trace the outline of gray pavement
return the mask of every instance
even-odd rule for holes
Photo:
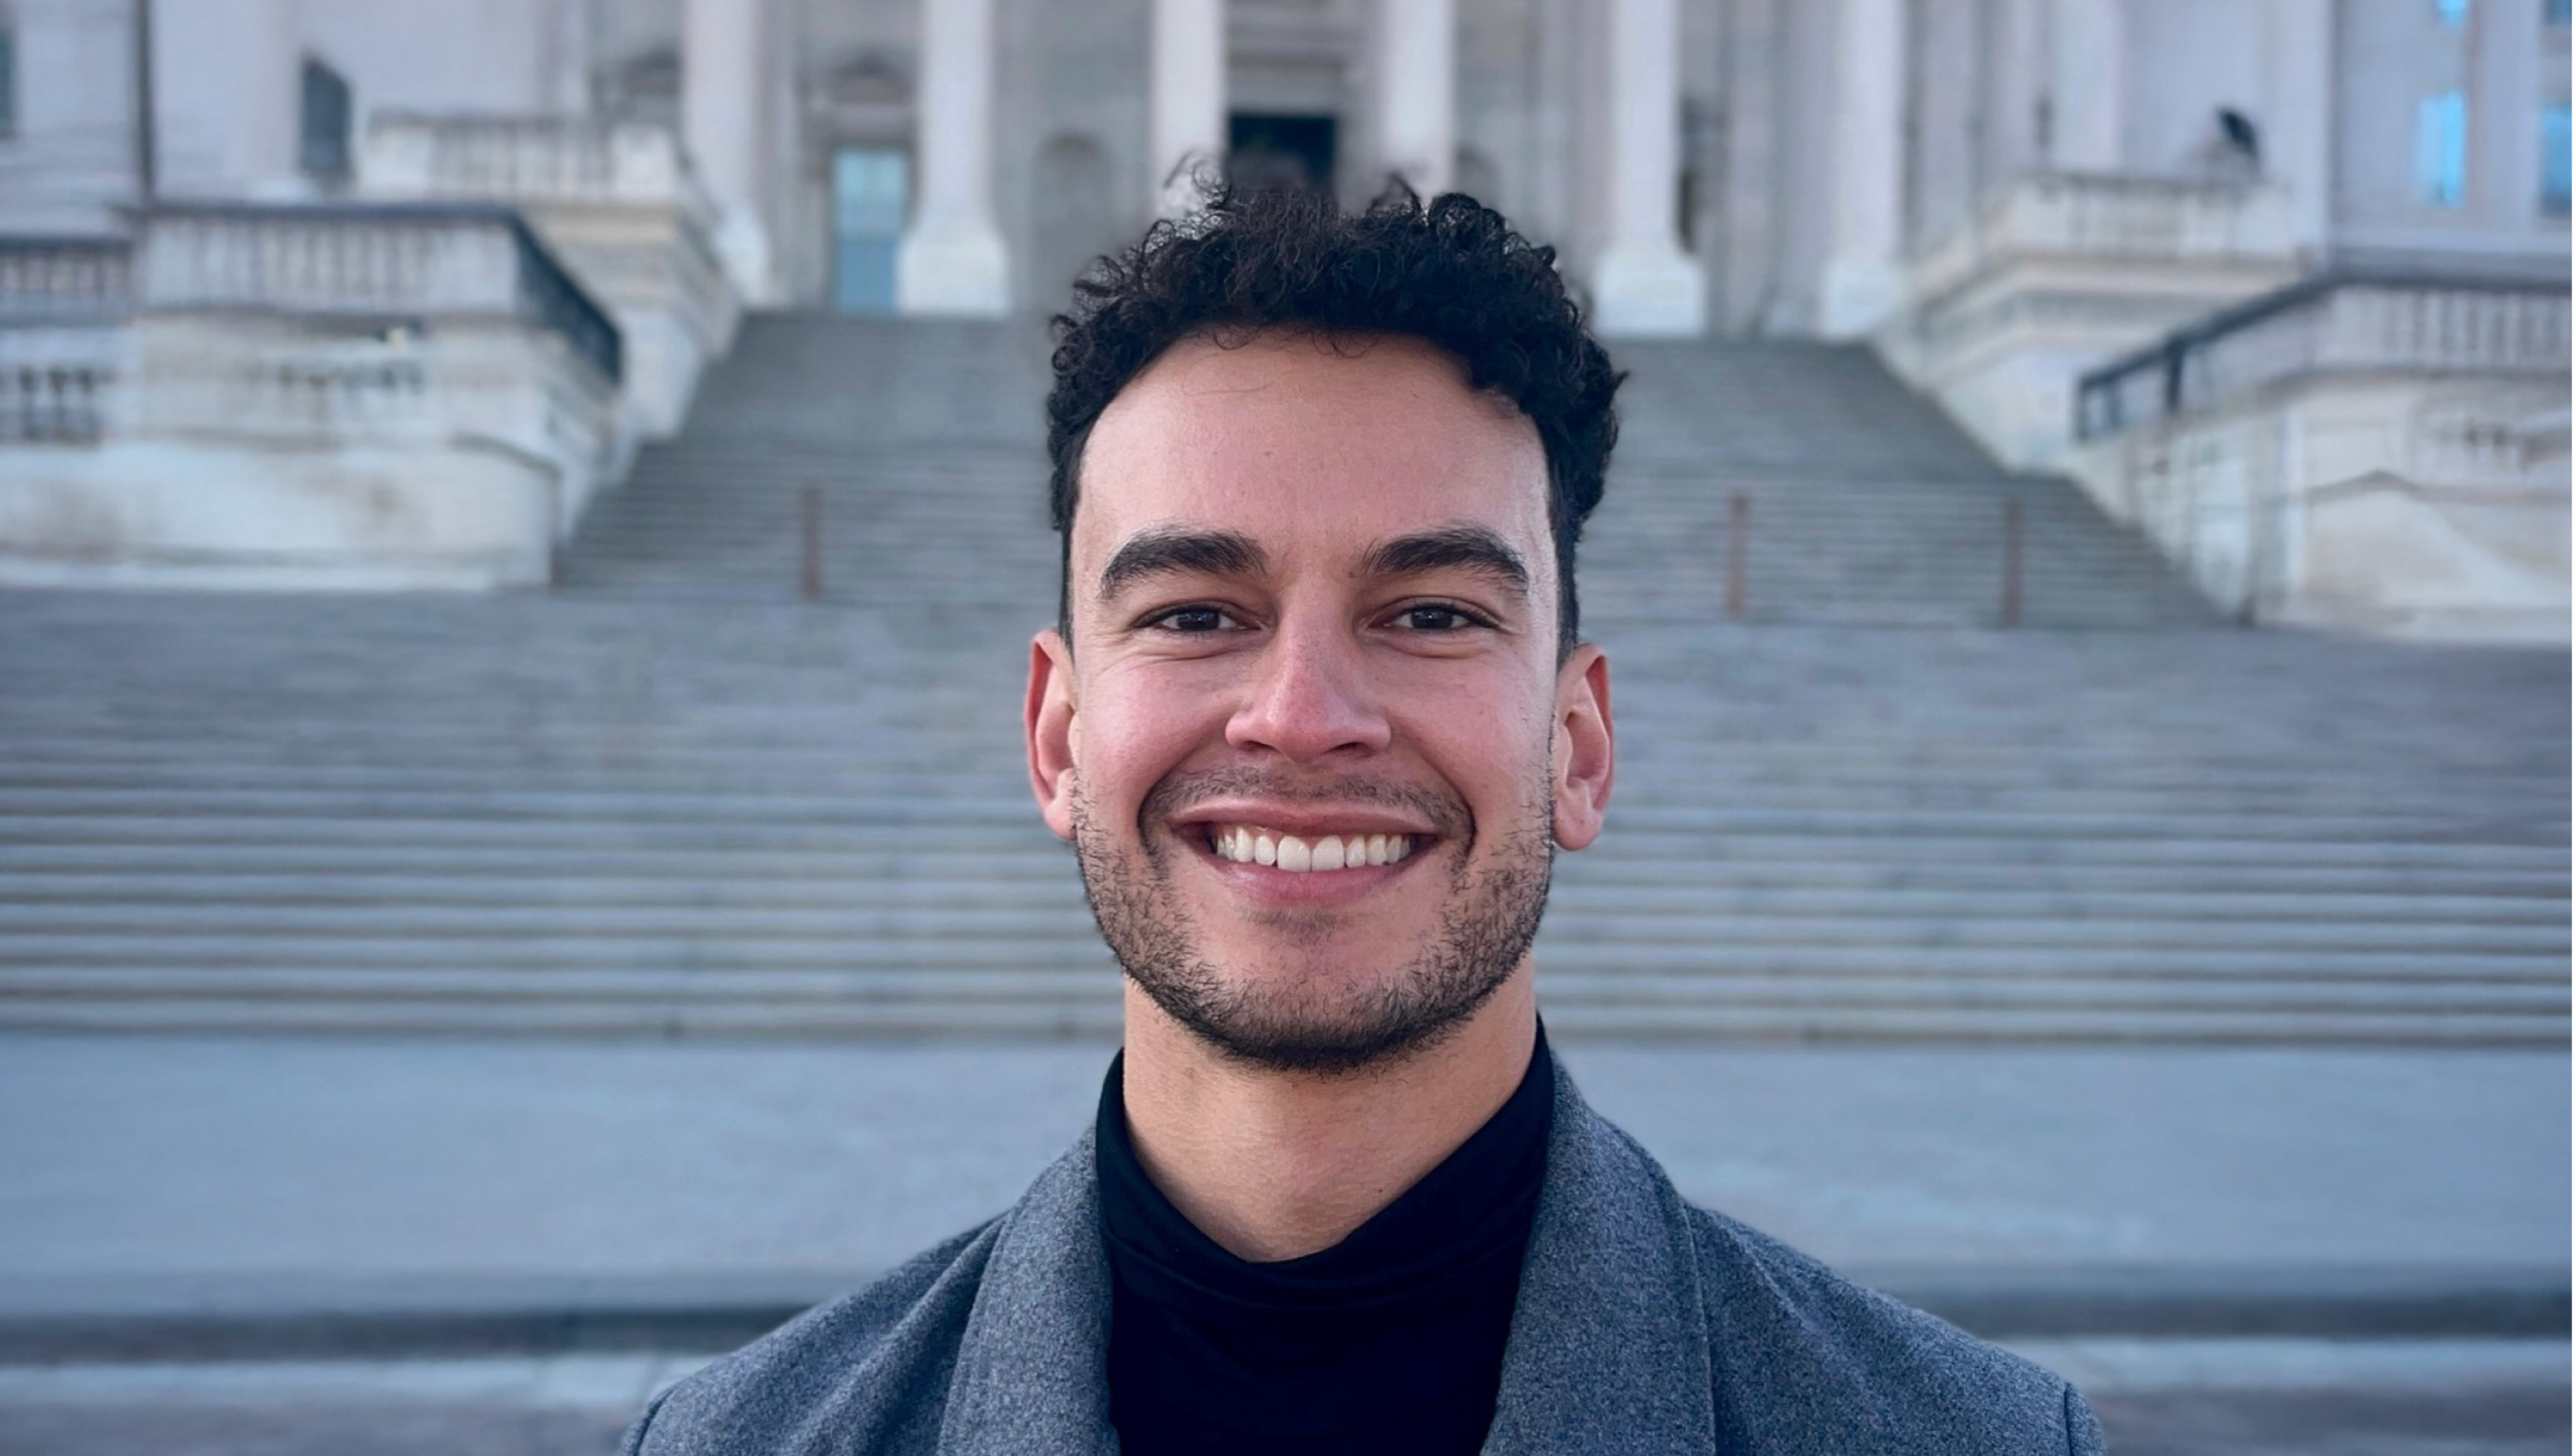
[[[247,1358],[293,1348],[43,1349],[41,1330],[214,1314],[312,1329],[311,1313],[736,1307],[750,1318],[844,1286],[1006,1203],[1090,1116],[1108,1043],[763,1044],[13,1035],[0,1049],[0,1452],[82,1456],[388,1456],[465,1451],[510,1456],[603,1454],[650,1390],[753,1328],[674,1346],[671,1323],[565,1333],[566,1349],[423,1350],[411,1358]],[[1672,1046],[1569,1039],[1559,1048],[1592,1099],[1662,1157],[1684,1191],[1897,1289],[2056,1290],[2055,1311],[2107,1296],[2108,1325],[2002,1334],[2091,1393],[2121,1454],[2527,1456],[2567,1450],[2568,1057],[2548,1052],[2007,1046],[1937,1049]],[[2542,1288],[2546,1338],[2144,1338],[2117,1320],[2171,1307],[2171,1288],[2244,1290],[2255,1303],[2325,1290]]]
[[[1003,1207],[1091,1116],[1108,1043],[788,1044],[33,1036],[0,1036],[0,1307],[90,1310],[345,1287],[667,1286],[796,1289],[860,1277]],[[2120,1270],[2339,1271],[2339,1276],[2566,1274],[2569,1172],[2568,1057],[2557,1052],[2009,1046],[1935,1049],[1662,1046],[1571,1040],[1559,1048],[1590,1097],[1662,1159],[1685,1193],[1862,1273],[1926,1277]]]
[[[470,1451],[483,1456],[605,1456],[651,1392],[695,1367],[704,1356],[651,1353],[432,1361],[208,1363],[0,1367],[0,1451],[69,1456],[393,1456]],[[2331,1342],[2261,1341],[2107,1341],[2022,1345],[2023,1352],[2075,1379],[2089,1391],[2118,1456],[2534,1456],[2567,1450],[2567,1346],[2563,1341]]]

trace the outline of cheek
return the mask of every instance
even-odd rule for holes
[[[1221,709],[1212,708],[1202,696],[1172,693],[1140,678],[1112,676],[1092,685],[1073,724],[1072,745],[1075,767],[1093,801],[1105,810],[1114,807],[1123,822],[1132,818],[1134,809],[1157,783],[1210,743],[1222,744],[1225,719]]]
[[[1439,700],[1437,711],[1412,714],[1398,728],[1399,736],[1466,801],[1479,823],[1489,824],[1519,815],[1536,785],[1541,790],[1550,773],[1549,716],[1528,710],[1520,695],[1480,695],[1460,690]]]

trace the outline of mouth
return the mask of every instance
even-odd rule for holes
[[[1246,822],[1214,822],[1197,826],[1210,853],[1234,863],[1259,865],[1293,874],[1344,872],[1400,863],[1428,841],[1428,836],[1352,829],[1343,832],[1291,833],[1271,826]]]

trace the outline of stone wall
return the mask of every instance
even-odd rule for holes
[[[2004,464],[2024,471],[2056,468],[2073,436],[2074,382],[2085,372],[2171,330],[2291,281],[2298,272],[2287,190],[2267,184],[2032,172],[2021,174],[1997,189],[1975,215],[1911,259],[1905,284],[1911,305],[1877,333],[1877,348],[1908,382],[1935,398]]]
[[[2250,621],[2442,640],[2566,642],[2569,626],[2568,298],[2563,286],[2329,276],[2302,284],[2092,377],[2085,386],[2086,439],[2070,460],[2079,478],[2111,514],[2146,531],[2216,604]]]
[[[80,318],[33,319],[22,301],[0,333],[0,405],[16,412],[0,487],[0,583],[395,589],[539,585],[591,494],[620,468],[617,334],[511,215],[491,210],[167,208],[141,219],[128,296]]]

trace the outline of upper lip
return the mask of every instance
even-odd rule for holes
[[[1242,824],[1306,838],[1356,834],[1400,834],[1422,837],[1435,836],[1436,830],[1379,806],[1354,805],[1344,808],[1311,804],[1291,805],[1237,801],[1197,805],[1174,818],[1175,826]]]

